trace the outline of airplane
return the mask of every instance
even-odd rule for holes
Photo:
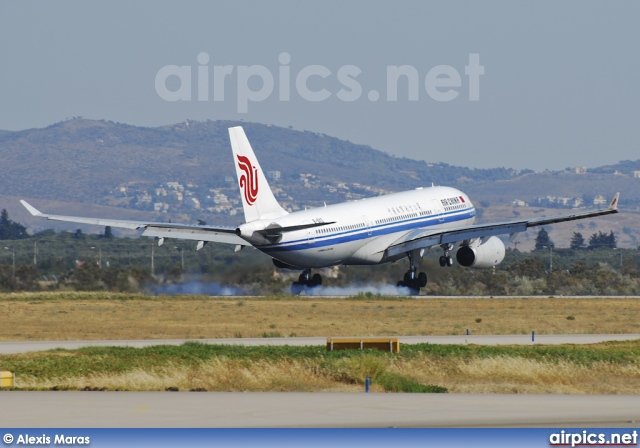
[[[515,235],[532,227],[617,213],[619,193],[615,195],[607,208],[568,214],[487,224],[474,224],[476,211],[468,195],[457,189],[444,186],[433,186],[292,212],[283,209],[274,196],[242,126],[228,128],[242,202],[245,222],[236,227],[150,222],[43,214],[24,200],[20,201],[32,215],[53,220],[132,229],[144,229],[141,236],[156,237],[160,246],[168,238],[197,240],[197,251],[210,241],[235,245],[236,252],[245,247],[251,246],[270,256],[275,267],[303,271],[291,287],[291,293],[296,294],[323,285],[320,273],[311,273],[312,269],[343,265],[374,265],[408,258],[408,270],[395,286],[408,288],[411,295],[417,295],[427,284],[426,272],[417,272],[416,263],[429,248],[438,247],[444,251],[438,262],[443,267],[453,265],[452,251],[460,266],[475,268],[493,268],[504,260],[506,246],[496,235]]]

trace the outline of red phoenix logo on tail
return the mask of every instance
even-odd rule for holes
[[[247,157],[237,155],[238,162],[238,166],[243,173],[239,177],[239,183],[244,195],[245,202],[249,205],[253,205],[257,199],[258,191],[258,177],[257,168],[253,167],[250,161]]]

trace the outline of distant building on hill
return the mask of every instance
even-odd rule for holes
[[[595,205],[603,205],[607,204],[608,201],[607,200],[604,196],[600,195],[598,195],[594,198],[593,203]]]

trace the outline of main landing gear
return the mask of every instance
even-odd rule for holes
[[[309,268],[300,275],[297,282],[293,282],[291,286],[291,294],[298,295],[304,291],[313,288],[317,287],[322,285],[322,279],[321,275],[317,273],[312,276]]]
[[[419,295],[420,289],[421,287],[425,287],[427,284],[427,276],[425,272],[416,273],[416,268],[414,263],[414,259],[413,252],[408,252],[407,255],[409,259],[410,265],[409,269],[404,275],[403,280],[397,282],[397,287],[405,287],[409,288],[411,295]]]
[[[453,264],[453,258],[449,255],[449,251],[453,248],[452,244],[448,243],[449,244],[442,244],[441,247],[442,247],[444,251],[444,255],[439,257],[439,263],[441,267],[445,267],[446,266],[451,267]]]

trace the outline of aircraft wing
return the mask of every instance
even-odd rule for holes
[[[61,221],[129,229],[144,229],[142,235],[151,237],[193,240],[225,243],[246,246],[251,245],[247,241],[239,237],[235,233],[235,227],[214,226],[202,225],[192,225],[172,223],[158,223],[142,221],[107,219],[56,215],[46,214],[42,213],[25,201],[21,200],[22,205],[34,216],[45,218],[49,220]]]
[[[480,224],[436,231],[424,229],[417,229],[408,233],[390,245],[387,250],[387,255],[391,256],[417,249],[474,239],[507,234],[513,234],[524,231],[531,227],[582,219],[617,213],[619,193],[617,193],[607,208],[577,213],[498,223]]]

